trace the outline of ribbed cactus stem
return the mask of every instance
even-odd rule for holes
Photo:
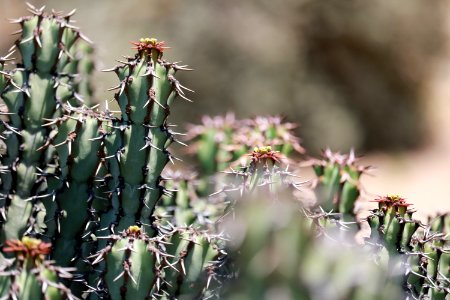
[[[52,136],[44,147],[53,148],[58,156],[59,167],[55,174],[57,179],[49,180],[49,186],[54,192],[54,196],[43,200],[46,207],[46,236],[51,237],[55,242],[53,257],[60,265],[67,265],[79,250],[83,236],[90,234],[83,231],[91,229],[89,221],[95,218],[98,209],[95,197],[100,194],[96,185],[96,177],[103,165],[105,141],[108,131],[108,117],[84,107],[80,108],[68,108],[67,114],[52,121],[51,124],[57,127]]]
[[[97,270],[101,277],[97,278],[98,283],[94,286],[104,286],[112,299],[143,299],[156,295],[180,299],[197,299],[208,292],[208,278],[213,275],[214,261],[220,255],[220,251],[214,243],[215,238],[191,228],[173,228],[155,238],[150,238],[139,226],[133,225],[119,235],[114,235],[107,237],[112,243],[92,256],[94,267],[101,265]],[[104,259],[106,264],[100,264]]]
[[[37,225],[38,203],[40,199],[52,194],[51,190],[47,192],[46,178],[40,175],[46,171],[52,160],[52,153],[47,151],[37,151],[46,141],[52,128],[41,127],[46,122],[62,112],[62,104],[69,101],[76,104],[78,95],[71,84],[74,75],[66,72],[65,67],[70,61],[69,50],[82,35],[69,24],[70,15],[62,15],[55,12],[48,15],[39,9],[30,6],[31,16],[15,20],[21,27],[21,37],[16,43],[22,59],[17,68],[10,72],[10,83],[1,95],[9,111],[15,114],[10,116],[10,122],[13,127],[17,128],[18,134],[10,134],[7,139],[7,155],[2,157],[2,165],[8,166],[11,175],[2,176],[5,180],[1,193],[6,195],[10,200],[7,215],[7,219],[1,234],[1,240],[17,238],[27,231],[40,233],[42,229]]]
[[[71,272],[73,269],[59,267],[44,258],[51,252],[51,245],[40,240],[25,236],[20,240],[8,240],[2,250],[5,253],[14,253],[15,259],[0,266],[0,297],[7,299],[40,299],[44,300],[71,299],[76,299],[67,287],[59,281],[64,278],[68,279],[72,277]]]
[[[156,204],[161,196],[162,188],[159,184],[161,173],[168,161],[174,159],[167,149],[174,139],[167,125],[166,121],[170,111],[170,106],[175,97],[179,96],[185,99],[184,90],[188,90],[177,81],[174,76],[177,70],[186,70],[185,66],[169,63],[162,59],[163,50],[166,49],[164,42],[160,42],[155,39],[142,39],[138,42],[134,43],[138,52],[135,57],[129,59],[120,66],[113,69],[121,81],[117,87],[118,91],[115,96],[122,113],[122,119],[114,124],[115,130],[114,136],[107,146],[107,152],[117,160],[110,162],[112,179],[110,183],[111,190],[115,191],[120,205],[116,220],[118,229],[123,230],[138,221],[150,233],[152,226],[152,215]]]

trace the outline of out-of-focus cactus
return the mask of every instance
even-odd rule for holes
[[[20,240],[8,240],[2,250],[4,253],[13,253],[15,258],[3,261],[0,267],[0,299],[24,299],[34,300],[43,299],[47,300],[64,299],[77,299],[72,294],[69,289],[60,282],[61,279],[67,279],[71,278],[73,269],[59,267],[44,258],[51,252],[51,244],[45,243],[39,240],[25,236]]]
[[[385,274],[384,270],[371,261],[368,255],[353,248],[346,248],[343,244],[326,239],[317,239],[310,229],[310,221],[302,212],[300,207],[291,203],[282,201],[275,202],[261,198],[251,201],[242,201],[236,211],[236,218],[229,221],[228,228],[230,233],[232,249],[232,257],[240,267],[238,277],[229,287],[230,291],[227,299],[400,299],[401,295],[399,285]]]
[[[317,178],[312,181],[312,187],[315,193],[316,199],[315,203],[310,209],[310,217],[315,220],[314,224],[319,227],[333,230],[337,229],[343,232],[347,231],[350,235],[354,235],[359,228],[356,216],[356,203],[361,193],[361,189],[360,176],[369,168],[357,164],[357,160],[353,151],[348,154],[333,153],[329,148],[322,152],[322,159],[312,159],[306,162],[305,165],[312,165],[314,171]]]
[[[92,75],[95,70],[94,53],[95,52],[93,47],[90,43],[84,42],[82,43],[78,43],[75,48],[75,52],[73,55],[74,59],[73,62],[76,66],[76,70],[73,71],[78,75],[75,79],[75,88],[78,94],[82,97],[83,101],[86,106],[92,106],[96,104],[94,97],[94,92],[95,92],[93,79]]]
[[[295,175],[288,170],[287,161],[286,157],[278,151],[273,150],[271,146],[262,146],[260,147],[254,147],[250,153],[243,156],[243,166],[236,170],[226,171],[227,177],[222,183],[219,192],[225,192],[228,196],[229,208],[233,208],[235,202],[244,196],[251,195],[255,196],[260,195],[266,197],[270,196],[276,199],[279,193],[287,193],[291,195],[298,189],[298,183],[294,181]]]
[[[160,299],[200,299],[215,292],[207,288],[213,285],[215,271],[221,252],[214,241],[218,237],[208,236],[205,232],[197,231],[190,227],[180,228],[167,228],[167,231],[154,238],[149,237],[137,226],[131,226],[120,235],[113,235],[106,238],[111,241],[110,245],[100,251],[92,257],[94,266],[104,259],[106,268],[100,271],[99,282],[95,285],[102,290],[94,292],[107,294],[113,299],[145,299],[153,297]]]
[[[371,235],[370,239],[373,243],[383,245],[388,251],[390,255],[396,255],[399,253],[405,253],[411,250],[411,238],[421,224],[419,221],[413,219],[413,211],[407,208],[411,205],[404,199],[397,195],[388,195],[390,196],[381,197],[373,201],[378,203],[378,208],[373,210],[371,215],[367,219],[371,229]]]
[[[367,168],[357,164],[354,152],[352,151],[347,155],[343,155],[339,153],[333,153],[330,149],[326,149],[323,153],[323,158],[320,160],[313,160],[312,162],[315,173],[318,178],[315,182],[314,187],[317,200],[317,204],[321,206],[323,210],[328,212],[332,211],[350,217],[355,216],[354,210],[356,201],[360,195],[361,188],[360,183],[360,177]]]
[[[178,171],[173,171],[169,169],[163,172],[163,180],[162,184],[165,192],[156,207],[155,214],[155,218],[159,219],[161,224],[170,225],[177,227],[193,225],[197,227],[208,228],[214,227],[214,225],[223,214],[226,208],[225,198],[223,194],[219,194],[211,196],[204,196],[200,195],[198,190],[200,183],[195,173],[191,173]]]
[[[294,135],[293,131],[296,127],[294,123],[283,122],[282,118],[278,116],[256,117],[252,119],[236,120],[233,114],[228,114],[223,117],[217,116],[212,118],[205,116],[202,120],[202,125],[190,125],[187,135],[187,140],[193,140],[192,151],[197,154],[201,170],[201,175],[208,176],[212,175],[227,168],[229,164],[236,161],[256,146],[261,147],[268,145],[272,147],[274,151],[278,151],[282,154],[286,156],[290,154],[294,151],[298,153],[304,153],[304,149],[300,145],[300,140]]]

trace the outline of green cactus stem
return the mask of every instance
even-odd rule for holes
[[[220,251],[214,243],[215,238],[190,228],[168,228],[167,232],[155,238],[151,238],[136,225],[130,227],[121,234],[107,237],[112,243],[91,257],[94,265],[100,265],[99,271],[101,275],[96,286],[103,287],[111,299],[144,299],[152,296],[164,299],[201,299],[205,295],[212,292],[208,288],[214,273],[215,265],[214,261],[219,257]],[[104,259],[103,268],[101,263]]]
[[[109,134],[111,122],[106,114],[93,111],[85,107],[75,108],[65,107],[67,110],[66,114],[51,121],[47,125],[56,127],[51,136],[41,149],[54,148],[58,158],[58,168],[54,172],[53,177],[48,179],[49,189],[53,191],[53,196],[42,200],[46,210],[46,214],[43,226],[43,232],[47,238],[51,238],[54,242],[53,258],[61,265],[68,265],[72,261],[79,249],[83,236],[89,236],[90,222],[96,212],[106,206],[103,193],[107,190],[99,188],[95,179],[104,168],[106,138]]]
[[[371,241],[375,243],[384,245],[390,254],[394,256],[400,253],[404,253],[411,250],[411,246],[410,244],[412,236],[421,225],[421,222],[412,219],[413,211],[408,209],[411,204],[407,203],[405,199],[397,195],[389,195],[373,200],[373,202],[378,202],[378,209],[373,210],[371,215],[367,219],[372,229],[371,232]]]
[[[330,149],[326,149],[322,154],[323,158],[320,160],[313,160],[312,165],[317,177],[316,182],[313,187],[315,191],[318,204],[327,212],[331,211],[343,214],[344,219],[354,220],[354,213],[355,203],[359,197],[361,188],[359,178],[369,168],[357,165],[357,160],[353,151],[347,155],[343,155],[339,153],[333,153]]]
[[[2,166],[6,166],[10,172],[1,175],[2,184],[0,193],[6,196],[7,209],[6,220],[0,235],[0,240],[17,239],[25,232],[40,232],[38,225],[42,212],[42,205],[39,200],[53,194],[47,190],[46,178],[42,174],[53,161],[52,153],[47,151],[35,151],[48,140],[51,128],[41,127],[47,119],[51,119],[61,114],[63,103],[71,103],[76,106],[80,99],[72,83],[75,74],[67,72],[66,68],[71,60],[70,50],[84,36],[69,23],[72,13],[65,15],[58,13],[45,14],[42,9],[38,9],[29,5],[32,15],[15,20],[22,28],[17,32],[22,35],[16,43],[16,48],[20,51],[21,59],[17,68],[9,72],[9,83],[3,90],[1,95],[10,114],[9,123],[12,127],[17,128],[17,132],[9,133],[5,141],[7,148],[6,154],[2,156],[1,161]]]
[[[5,299],[49,300],[66,299],[74,300],[78,298],[74,297],[69,289],[61,283],[61,279],[66,279],[71,278],[73,269],[58,267],[51,262],[46,260],[45,256],[49,254],[51,250],[51,244],[45,243],[39,240],[25,236],[20,240],[8,240],[2,250],[4,253],[13,253],[16,257],[0,266],[0,298]]]
[[[122,65],[109,70],[115,72],[121,81],[117,87],[119,91],[115,94],[115,98],[121,110],[121,119],[114,122],[112,126],[114,130],[106,145],[106,153],[109,158],[107,163],[110,177],[108,184],[111,192],[110,197],[112,203],[119,203],[114,209],[114,216],[107,214],[103,217],[115,220],[106,222],[108,227],[112,223],[117,223],[116,230],[123,230],[137,222],[143,226],[148,234],[155,231],[152,227],[153,219],[152,215],[156,205],[164,189],[160,185],[161,173],[168,162],[176,158],[167,150],[172,141],[177,141],[167,125],[167,118],[170,112],[170,105],[177,96],[187,99],[184,90],[191,91],[181,85],[174,75],[178,70],[190,70],[185,66],[170,63],[162,59],[163,52],[166,48],[164,42],[160,42],[155,39],[142,39],[138,42],[134,43],[137,53],[135,57],[130,57]]]
[[[407,274],[405,286],[413,297],[426,298],[433,300],[447,299],[450,295],[450,258],[449,215],[445,214],[429,219],[429,225],[415,233],[411,241],[412,251],[408,253],[407,268]]]

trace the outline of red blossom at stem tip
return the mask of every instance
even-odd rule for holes
[[[43,242],[41,240],[25,236],[20,240],[11,240],[5,241],[6,245],[3,249],[4,252],[14,252],[17,258],[22,260],[29,257],[34,259],[39,258],[37,259],[42,259],[43,257],[51,252],[51,244]]]
[[[406,202],[406,200],[398,195],[390,195],[386,196],[383,196],[369,202],[376,202],[382,205],[384,204],[385,206],[390,207],[404,207],[406,208],[412,204]]]
[[[168,49],[171,47],[166,47],[164,41],[158,41],[157,39],[153,38],[142,38],[137,42],[131,42],[135,47],[132,48],[138,50],[138,52],[148,51],[146,52],[150,53],[152,49],[154,49],[161,53],[166,49]]]

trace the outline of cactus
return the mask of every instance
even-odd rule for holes
[[[363,166],[357,165],[354,152],[352,151],[347,155],[343,155],[339,153],[333,153],[330,149],[326,149],[323,153],[323,159],[312,161],[313,168],[317,177],[318,177],[314,186],[316,196],[318,200],[318,204],[327,212],[331,211],[343,214],[345,220],[355,216],[354,208],[357,200],[360,195],[361,186],[360,185],[360,177],[368,168]]]
[[[397,195],[393,195],[379,198],[373,201],[378,203],[379,208],[372,211],[372,214],[367,218],[371,228],[371,241],[387,250],[389,260],[400,255],[406,268],[403,273],[407,274],[403,278],[406,291],[414,297],[433,299],[446,299],[450,294],[450,275],[449,271],[450,245],[448,220],[445,215],[440,216],[433,220],[427,225],[413,219],[414,210],[408,209],[409,205],[405,199]],[[404,269],[404,267],[390,264],[393,269]]]
[[[252,119],[236,120],[233,114],[228,114],[224,117],[218,116],[211,118],[207,116],[203,117],[201,125],[189,125],[186,139],[194,142],[191,149],[197,156],[201,170],[201,175],[210,176],[219,171],[225,170],[231,163],[236,161],[251,150],[256,146],[261,147],[267,145],[272,147],[274,151],[278,151],[286,157],[294,151],[298,153],[304,153],[304,149],[301,147],[299,138],[294,135],[293,131],[297,126],[292,123],[284,122],[280,116],[256,117]]]
[[[299,204],[306,187],[295,181],[297,169],[290,171],[291,152],[304,153],[299,140],[293,133],[295,126],[279,117],[258,117],[236,121],[233,115],[203,119],[204,124],[190,127],[187,138],[193,141],[200,165],[200,178],[165,169],[168,162],[176,159],[169,150],[170,145],[178,140],[167,121],[174,98],[188,99],[185,93],[189,90],[175,78],[176,72],[190,70],[186,66],[164,60],[165,43],[152,38],[143,38],[133,44],[136,52],[107,71],[115,73],[119,80],[113,99],[120,111],[111,111],[107,100],[104,110],[94,105],[92,45],[69,21],[73,13],[45,12],[29,5],[32,15],[15,21],[21,26],[15,48],[20,56],[15,67],[11,68],[12,52],[0,59],[0,121],[0,243],[4,244],[0,258],[0,298],[5,299],[197,299],[222,298],[227,281],[238,276],[238,290],[231,289],[227,297],[263,298],[278,290],[297,299],[318,299],[397,298],[396,279],[402,279],[407,293],[413,297],[444,299],[449,292],[449,217],[441,216],[427,226],[415,221],[403,198],[390,196],[377,199],[379,206],[368,219],[372,229],[371,238],[364,249],[376,244],[381,267],[376,267],[371,261],[372,253],[348,255],[347,235],[338,236],[327,227],[343,229],[355,220],[355,203],[360,193],[360,177],[367,168],[357,166],[353,152],[348,155],[333,154],[327,149],[324,159],[311,162],[318,177],[315,187],[318,207],[288,206],[286,200]],[[231,235],[237,248],[233,248],[223,232],[223,220],[236,214],[239,226],[243,217],[247,221],[240,235]],[[393,278],[382,278],[383,267],[402,268],[406,275]],[[232,249],[233,255],[230,259],[225,249]],[[260,199],[257,206],[250,198]],[[331,254],[328,238],[333,241]],[[270,197],[270,206],[263,200]]]
[[[164,170],[162,183],[165,192],[156,207],[154,215],[156,219],[159,219],[161,224],[179,227],[188,226],[193,225],[197,227],[208,228],[213,229],[216,223],[222,216],[226,208],[226,204],[224,195],[220,194],[207,197],[202,196],[199,191],[200,187],[200,182],[194,173],[169,170]]]
[[[1,194],[6,198],[7,208],[6,218],[1,235],[1,240],[19,238],[25,232],[40,231],[36,227],[43,209],[39,202],[39,198],[44,198],[51,194],[47,190],[45,176],[42,176],[52,163],[52,151],[35,151],[47,140],[51,130],[41,126],[49,119],[61,114],[64,103],[71,103],[75,105],[80,98],[72,84],[74,74],[70,73],[66,68],[70,63],[70,50],[83,36],[77,29],[72,27],[69,22],[72,13],[65,15],[59,13],[45,14],[43,8],[39,9],[30,6],[31,16],[13,21],[21,25],[21,37],[16,43],[16,47],[20,53],[21,59],[16,69],[7,72],[8,83],[2,90],[1,96],[7,107],[10,121],[9,125],[18,130],[7,132],[5,142],[7,149],[7,153],[1,157],[1,164],[10,171],[2,174]]]
[[[102,291],[95,291],[109,294],[112,299],[145,299],[151,297],[158,297],[162,299],[173,297],[180,299],[198,299],[213,292],[207,289],[213,283],[216,261],[222,253],[212,241],[218,237],[211,237],[204,233],[188,227],[182,228],[170,228],[164,233],[152,239],[141,230],[139,226],[131,226],[121,234],[107,237],[112,243],[92,256],[94,266],[104,259],[106,261],[105,268],[100,272],[101,276],[96,286],[102,287]]]
[[[50,261],[46,260],[45,256],[49,254],[51,250],[51,244],[45,243],[39,240],[25,236],[20,240],[8,240],[2,250],[4,253],[13,253],[15,258],[5,261],[0,267],[0,297],[3,299],[49,299],[53,300],[60,299],[78,299],[72,295],[68,288],[61,283],[61,279],[66,278],[71,278],[73,269],[59,267],[55,265]]]
[[[371,215],[367,219],[371,228],[371,240],[375,243],[382,243],[391,255],[395,255],[398,253],[405,253],[411,250],[410,242],[413,235],[421,224],[419,221],[412,219],[413,211],[407,208],[411,205],[398,195],[388,195],[390,196],[380,197],[372,201],[379,203],[378,204],[378,209],[373,210]]]
[[[231,237],[231,248],[232,256],[240,267],[238,279],[229,287],[230,291],[226,299],[400,299],[401,293],[398,285],[393,280],[386,276],[384,270],[371,261],[368,256],[354,249],[346,248],[343,244],[326,239],[317,239],[310,229],[310,221],[301,211],[300,207],[286,200],[275,202],[261,198],[245,201],[240,203],[236,219],[230,221],[228,225]]]

